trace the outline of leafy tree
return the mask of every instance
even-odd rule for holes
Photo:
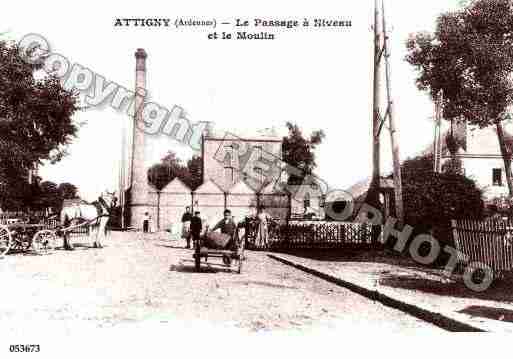
[[[62,205],[62,199],[59,192],[58,185],[51,181],[43,181],[39,186],[39,191],[38,196],[34,199],[33,204],[33,208],[40,210],[47,208],[51,208],[55,211],[58,211]]]
[[[78,188],[74,185],[70,183],[60,183],[57,189],[59,194],[59,197],[64,200],[65,199],[73,199],[78,198]]]
[[[176,177],[176,171],[168,164],[163,163],[159,163],[151,166],[148,171],[148,180],[159,192],[170,182]]]
[[[511,76],[513,69],[513,4],[511,0],[477,0],[465,2],[465,8],[458,11],[443,14],[438,17],[435,33],[419,33],[409,39],[407,43],[408,54],[406,60],[418,70],[417,84],[420,90],[428,91],[434,100],[443,92],[444,119],[455,121],[465,121],[480,128],[494,126],[497,132],[500,148],[504,161],[510,196],[513,196],[513,183],[511,171],[511,150],[507,144],[501,122],[508,119],[508,108],[513,102],[513,82]]]
[[[54,212],[58,212],[62,207],[63,200],[79,198],[77,194],[78,190],[76,186],[70,183],[62,183],[58,185],[51,181],[44,181],[38,184],[37,182],[31,185],[29,194],[24,203],[24,207],[19,209],[23,209],[29,207],[33,210],[43,210],[51,207]]]
[[[463,167],[461,159],[460,159],[456,157],[453,157],[448,160],[442,165],[442,172],[449,174],[454,174],[463,175]]]
[[[187,169],[185,178],[183,179],[186,184],[193,190],[194,190],[202,184],[203,180],[203,161],[201,156],[195,155],[187,161]]]
[[[148,171],[148,181],[159,191],[160,191],[175,178],[177,177],[192,189],[196,189],[202,182],[202,158],[199,156],[194,156],[187,161],[187,165],[185,167],[182,162],[173,152],[169,151],[167,155],[162,159],[160,163],[154,164]]]
[[[48,76],[36,80],[33,74],[39,70],[41,65],[34,65],[25,62],[22,57],[21,50],[15,45],[0,41],[0,196],[0,200],[3,207],[16,206],[23,206],[25,201],[20,194],[29,191],[30,187],[27,182],[28,170],[32,168],[34,164],[43,160],[58,161],[66,154],[66,146],[76,134],[78,128],[71,118],[76,110],[77,96],[71,92],[64,90],[57,78]]]
[[[293,167],[299,169],[303,172],[302,176],[291,174],[288,180],[288,184],[301,184],[305,176],[310,175],[317,165],[314,151],[318,145],[320,145],[325,137],[324,131],[320,130],[315,131],[310,134],[309,138],[305,138],[301,130],[298,125],[287,121],[286,125],[289,131],[288,136],[283,137],[282,154],[284,162]]]
[[[433,167],[433,158],[431,154],[405,160],[401,167],[403,184],[403,195],[405,207],[405,223],[413,227],[413,232],[409,239],[410,243],[418,234],[432,233],[443,249],[445,244],[454,246],[450,224],[450,219],[482,219],[484,212],[484,205],[481,190],[476,186],[475,182],[457,173],[435,173]],[[445,266],[450,259],[450,255],[442,251],[433,265],[438,266]],[[430,246],[420,246],[419,251],[424,257],[430,253]],[[386,243],[391,248],[396,244],[397,240],[392,239]],[[409,248],[408,244],[405,248]]]
[[[177,158],[175,153],[171,151],[168,151],[164,158],[162,158],[161,162],[170,166],[173,167],[181,166],[181,161],[178,157]]]
[[[5,172],[0,175],[5,180],[0,180],[0,206],[3,210],[12,211],[23,211],[31,199],[34,193],[37,193],[37,186],[36,188],[28,183],[25,175],[18,172]],[[0,167],[0,172],[5,169],[6,165],[3,169],[1,164]]]

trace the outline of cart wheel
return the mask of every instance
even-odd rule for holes
[[[34,236],[32,240],[32,248],[37,252],[52,250],[56,248],[57,239],[54,231],[50,230],[39,230]]]
[[[4,225],[0,225],[0,257],[3,257],[8,252],[12,245],[12,237],[10,232],[8,228]]]

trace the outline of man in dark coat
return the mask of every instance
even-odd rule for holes
[[[145,212],[143,218],[143,233],[147,233],[149,232],[149,228],[150,216],[148,212]]]
[[[200,237],[202,230],[202,221],[200,217],[200,212],[196,211],[191,219],[190,230],[191,235],[193,242],[198,244],[200,239]]]

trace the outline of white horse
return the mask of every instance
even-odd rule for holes
[[[109,219],[110,211],[114,204],[115,200],[114,193],[106,192],[102,193],[98,200],[90,204],[76,204],[69,206],[63,207],[60,214],[60,222],[62,229],[64,240],[64,249],[73,250],[73,246],[69,242],[69,235],[67,232],[67,228],[69,228],[78,222],[85,222],[84,226],[88,227],[89,238],[93,237],[93,248],[102,248],[100,239],[105,236],[105,231],[107,223]]]

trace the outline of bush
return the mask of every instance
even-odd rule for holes
[[[449,224],[451,219],[481,219],[483,215],[484,205],[481,191],[476,185],[474,181],[459,174],[453,173],[434,173],[433,168],[432,156],[424,156],[407,160],[403,165],[403,193],[405,209],[405,221],[412,226],[424,229],[431,229],[437,226],[445,227]]]
[[[454,247],[450,220],[455,219],[482,219],[484,214],[484,205],[481,191],[472,180],[454,172],[448,173],[434,173],[432,156],[424,156],[405,161],[402,170],[404,211],[406,223],[413,227],[413,231],[403,253],[407,253],[409,246],[415,237],[420,234],[431,234],[438,242],[442,249],[447,245]],[[445,266],[450,257],[443,249],[433,265],[438,266]],[[427,255],[430,249],[427,245],[426,248],[420,248],[421,255]],[[393,247],[397,241],[391,239],[386,247]]]

